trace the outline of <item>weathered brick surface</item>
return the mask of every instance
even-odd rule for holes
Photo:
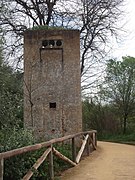
[[[79,35],[79,31],[75,30],[38,30],[34,31],[30,31],[26,31],[24,35],[24,96],[24,123],[26,128],[33,129],[35,134],[35,138],[44,138],[47,140],[52,138],[59,137],[70,134],[82,131],[82,113],[81,100],[80,77],[80,52]],[[42,46],[42,41],[48,39],[55,40],[60,39],[63,41],[63,45],[59,47],[53,48],[47,48],[40,50]],[[50,103],[56,103],[56,108],[50,108]]]

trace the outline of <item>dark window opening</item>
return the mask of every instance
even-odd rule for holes
[[[54,48],[61,47],[63,45],[63,41],[60,39],[56,40],[43,40],[42,43],[42,48]]]
[[[62,46],[62,41],[61,40],[57,40],[56,43],[57,46]]]
[[[55,45],[55,41],[53,40],[49,40],[49,46],[51,47]]]
[[[56,132],[55,131],[55,129],[52,129],[52,133]]]
[[[42,43],[43,48],[44,47],[48,46],[48,41],[47,40],[43,40]]]
[[[49,105],[50,108],[52,108],[56,109],[56,102],[52,102],[54,103],[50,102]]]

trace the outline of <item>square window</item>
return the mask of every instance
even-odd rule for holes
[[[52,109],[56,109],[56,102],[50,102],[49,105],[50,108]]]

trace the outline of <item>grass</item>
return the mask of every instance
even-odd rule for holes
[[[116,135],[118,134],[114,135],[104,135],[103,137],[99,138],[101,141],[106,141],[120,143],[128,144],[135,145],[135,133],[131,133],[133,134],[120,134]]]

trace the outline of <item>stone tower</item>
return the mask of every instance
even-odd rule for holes
[[[35,138],[40,139],[48,140],[54,138],[61,137],[70,134],[76,133],[82,131],[82,114],[81,99],[80,76],[80,35],[78,30],[29,30],[24,33],[24,126],[28,129],[32,129],[34,133]]]

